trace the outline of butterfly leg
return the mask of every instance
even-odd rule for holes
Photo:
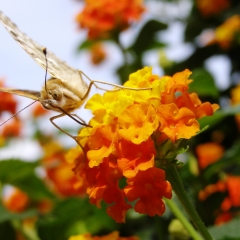
[[[82,74],[83,75],[87,78],[90,83],[89,87],[91,90],[92,85],[93,85],[98,89],[105,91],[109,91],[109,89],[102,88],[97,85],[94,80],[91,80],[85,73],[80,70],[78,70],[79,72],[80,77],[83,82]],[[108,84],[108,85],[110,84],[106,83],[104,84]],[[90,91],[89,89],[88,94]]]
[[[80,117],[76,114],[70,114],[73,116],[77,118],[86,126],[88,126],[86,122]]]
[[[65,131],[57,125],[54,121],[55,119],[60,118],[64,116],[66,116],[66,114],[62,113],[61,114],[54,116],[50,118],[51,123],[59,130],[70,137],[75,140],[78,145],[79,145],[82,150],[84,154],[84,159],[86,158],[86,154],[83,147],[80,143],[79,141],[78,143],[78,138],[77,136],[73,136],[67,132]]]
[[[148,90],[152,90],[152,88],[151,87],[147,88],[135,88],[127,87],[120,85],[112,83],[102,81],[98,80],[93,80],[88,77],[85,73],[79,70],[79,74],[81,79],[83,80],[82,77],[83,74],[90,82],[89,89],[93,85],[97,88],[101,90],[108,91],[117,91],[121,89],[124,89],[136,91]],[[112,86],[117,88],[118,89],[113,89],[111,90],[104,88],[99,87],[96,83],[98,83]],[[87,93],[91,92],[89,91],[91,90],[87,91]]]

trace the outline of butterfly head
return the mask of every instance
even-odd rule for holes
[[[43,87],[41,93],[41,102],[44,108],[49,109],[47,110],[52,110],[60,112],[62,108],[65,112],[69,113],[75,110],[81,106],[83,102],[81,98],[73,93],[73,92],[66,87],[60,79],[52,78],[46,82],[46,86]]]

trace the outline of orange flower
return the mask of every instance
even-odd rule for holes
[[[217,43],[223,49],[228,49],[234,41],[235,36],[240,33],[240,15],[234,15],[229,18],[221,25],[215,30],[215,35],[214,39],[208,44]]]
[[[238,188],[239,190],[240,182],[240,176],[235,176],[227,175],[224,180],[221,180],[214,184],[209,185],[199,192],[199,199],[202,201],[206,200],[209,196],[217,192],[223,192],[227,194],[227,195],[222,202],[220,206],[220,210],[221,212],[217,217],[215,221],[215,223],[219,225],[220,224],[226,222],[230,220],[234,217],[235,213],[234,212],[230,213],[229,214],[229,210],[233,207],[237,208],[240,207],[240,198]]]
[[[121,170],[123,174],[126,178],[130,178],[135,177],[139,170],[143,171],[153,167],[154,165],[154,160],[156,153],[155,147],[154,146],[154,142],[150,139],[138,145],[132,143],[124,140],[119,141],[118,151],[119,151],[118,165]]]
[[[233,106],[235,106],[240,104],[240,85],[237,85],[236,87],[231,90],[231,102]],[[240,128],[240,114],[236,114],[235,117],[236,121],[238,125],[239,130]]]
[[[82,12],[77,15],[76,19],[79,24],[81,28],[85,28],[88,29],[88,37],[91,39],[102,37],[108,37],[110,32],[114,30],[121,31],[127,28],[130,24],[130,22],[135,21],[139,19],[144,10],[143,3],[142,5],[142,0],[132,0],[134,1],[122,0],[118,1],[112,0],[103,0],[99,1],[91,0],[86,0],[86,5]]]
[[[81,179],[77,178],[72,170],[73,166],[74,168],[74,163],[68,163],[65,158],[65,153],[58,144],[54,143],[48,143],[48,148],[51,148],[50,152],[46,152],[46,156],[43,160],[43,165],[45,169],[47,178],[47,180],[54,191],[63,196],[69,197],[70,196],[79,196],[83,194],[85,194],[86,190],[85,182]]]
[[[189,94],[188,92],[184,92],[183,94],[176,99],[176,104],[179,108],[186,107],[192,111],[195,115],[195,117],[199,119],[206,116],[211,116],[218,108],[219,110],[219,105],[217,104],[211,104],[208,102],[204,102],[203,104],[196,93]]]
[[[17,102],[14,97],[13,94],[6,93],[2,92],[0,92],[0,100],[1,98],[0,107],[0,115],[1,113],[1,112],[5,111],[9,112],[13,114],[16,113],[17,103]],[[3,81],[0,81],[0,87],[5,87]]]
[[[223,212],[227,212],[228,211],[233,207],[240,207],[240,198],[238,188],[239,190],[240,184],[240,176],[232,176],[228,175],[225,182],[226,188],[227,192],[228,190],[228,195],[223,201],[221,205],[221,209]]]
[[[228,8],[229,8],[230,4],[229,0],[197,0],[197,6],[202,15],[206,17],[208,16],[215,15],[220,13],[224,10]]]
[[[165,180],[165,172],[161,169],[153,167],[148,169],[145,171],[139,171],[136,176],[127,180],[128,186],[124,188],[127,197],[130,202],[137,200],[136,204],[134,208],[137,212],[144,214],[148,214],[149,216],[153,216],[156,214],[160,216],[165,212],[165,206],[162,200],[162,197],[165,197],[169,199],[172,197],[172,191],[171,186],[169,182]]]
[[[231,90],[231,101],[232,105],[236,105],[240,104],[240,84],[238,85],[234,88]]]
[[[161,105],[158,110],[157,113],[159,117],[161,125],[160,124],[159,130],[163,133],[173,142],[174,142],[179,139],[183,138],[188,139],[195,135],[200,130],[199,127],[199,123],[196,121],[194,113],[190,110],[186,108],[184,108],[178,109],[176,105],[172,103],[173,104],[169,104]]]
[[[50,212],[52,210],[53,206],[53,202],[51,200],[47,199],[44,199],[40,201],[37,206],[38,210],[41,214],[46,214]]]
[[[4,205],[9,211],[19,213],[25,211],[29,203],[29,199],[28,195],[19,189],[15,188],[9,196],[7,196],[3,199],[3,203]]]
[[[1,136],[6,138],[11,137],[16,137],[20,135],[22,127],[22,122],[16,117],[15,117],[8,122],[3,125],[3,129],[1,129]]]
[[[204,201],[205,200],[211,195],[217,192],[225,192],[226,190],[226,185],[224,181],[218,181],[217,183],[213,184],[211,184],[207,186],[202,190],[199,193],[198,197],[200,201]]]
[[[90,167],[97,166],[102,162],[104,158],[109,156],[114,149],[114,145],[112,144],[112,140],[114,137],[114,127],[109,125],[105,126],[100,126],[94,129],[93,130],[94,133],[90,136],[89,135],[88,144],[89,150],[87,154],[89,161],[89,165]]]
[[[196,148],[196,154],[198,159],[199,165],[200,168],[203,169],[207,167],[209,165],[215,162],[221,158],[224,152],[224,148],[219,144],[211,142],[210,143],[206,143],[198,145]]]
[[[181,139],[189,139],[195,135],[200,129],[196,118],[203,115],[210,115],[215,109],[210,105],[211,109],[210,114],[208,108],[202,107],[200,115],[195,108],[188,108],[188,103],[178,107],[176,104],[178,98],[188,90],[188,85],[192,80],[187,79],[191,73],[188,69],[173,75],[160,77],[153,74],[151,67],[146,67],[136,72],[131,74],[125,86],[132,87],[145,87],[152,88],[152,90],[136,91],[124,89],[112,92],[106,92],[102,97],[98,94],[94,95],[86,104],[86,108],[92,110],[93,117],[90,121],[91,128],[83,128],[79,133],[78,138],[84,150],[85,154],[79,150],[78,154],[74,148],[69,156],[75,163],[74,171],[77,176],[86,180],[87,192],[90,198],[90,201],[100,207],[101,200],[107,203],[107,213],[118,222],[123,222],[127,211],[131,208],[140,213],[148,214],[151,216],[164,214],[165,208],[164,204],[162,200],[163,197],[171,198],[171,188],[170,183],[165,180],[165,171],[156,167],[162,166],[161,161],[167,161],[176,157],[177,153],[176,149]],[[125,182],[126,184],[120,188],[120,183]],[[136,203],[128,204],[138,199]]]
[[[115,231],[111,233],[110,234],[99,237],[100,236],[91,236],[91,234],[87,233],[79,235],[73,236],[72,236],[67,240],[140,240],[139,238],[135,236],[127,237],[121,237],[119,236],[119,232]]]
[[[92,63],[95,65],[97,65],[101,63],[105,60],[106,56],[106,53],[102,44],[100,43],[96,43],[92,45],[90,49],[91,59]]]
[[[48,110],[44,109],[40,103],[38,101],[36,104],[35,102],[34,108],[32,112],[33,116],[36,118],[44,115],[48,113]]]
[[[240,182],[240,176],[230,176],[230,174],[227,178],[227,179],[226,183],[229,195],[230,200],[231,198],[232,206],[235,207],[239,207],[240,205],[240,196],[239,192]]]
[[[215,222],[216,225],[220,225],[230,221],[231,219],[232,221],[233,215],[234,214],[227,212],[225,213],[221,213],[216,217]]]

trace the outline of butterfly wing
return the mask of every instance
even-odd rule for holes
[[[59,79],[66,85],[70,85],[70,88],[77,89],[82,91],[82,96],[87,90],[87,85],[81,78],[78,70],[70,67],[66,63],[62,61],[51,52],[47,51],[48,66],[47,70],[52,77]],[[25,34],[19,30],[17,26],[2,12],[0,10],[0,20],[4,26],[10,34],[20,45],[42,68],[46,69],[46,63],[45,56],[43,52],[44,47],[34,41]]]
[[[35,100],[39,100],[40,96],[40,92],[27,90],[10,89],[6,88],[1,88],[0,86],[0,92],[4,92],[13,94],[29,98]]]

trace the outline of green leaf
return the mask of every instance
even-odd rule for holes
[[[131,64],[127,64],[129,65],[124,64],[117,69],[116,68],[116,73],[119,77],[122,84],[123,84],[129,79],[129,75],[142,68],[143,67],[140,61],[135,61]]]
[[[225,117],[238,114],[239,112],[240,114],[240,105],[237,106],[229,107],[225,109],[216,111],[212,116],[208,116],[203,118],[199,120],[200,126],[202,128],[208,125],[209,125],[209,128],[213,126],[223,120]]]
[[[11,222],[3,222],[5,223],[0,223],[0,239],[5,240],[16,240],[16,237],[15,232],[11,224],[9,223]]]
[[[218,226],[216,226],[208,228],[209,231],[212,236],[215,240],[221,240],[234,239],[238,240],[239,238],[239,234],[240,218],[235,218],[235,219],[225,224]]]
[[[133,51],[139,56],[145,51],[149,49],[152,49],[152,46],[156,45],[156,41],[155,37],[156,33],[167,28],[167,25],[163,23],[156,20],[149,20],[142,28],[138,36],[133,44],[128,50]]]
[[[25,162],[18,160],[3,160],[5,161],[0,161],[0,181],[4,184],[9,184],[15,186],[19,188],[28,194],[31,199],[36,200],[40,200],[46,198],[54,198],[54,195],[48,190],[46,186],[41,179],[36,176],[35,171],[35,170],[38,165],[38,163]]]
[[[240,151],[240,143],[238,142],[230,149],[226,151],[222,157],[218,161],[213,164],[210,165],[203,171],[202,176],[207,180],[208,180],[213,176],[224,170],[225,168],[229,168],[232,164],[232,166],[240,165],[239,159]]]
[[[103,217],[100,210],[95,206],[90,204],[88,198],[84,199],[76,198],[68,198],[58,203],[52,213],[43,216],[38,220],[37,225],[38,233],[41,240],[66,240],[70,236],[74,234],[79,234],[87,232],[91,232],[93,235],[97,231],[104,229],[102,228],[108,229],[112,224],[113,220],[108,217]],[[114,228],[110,229],[113,230]],[[75,228],[78,227],[78,229]]]
[[[185,60],[169,67],[163,69],[167,75],[172,75],[178,72],[182,71],[187,68],[192,71],[196,68],[202,67],[205,60],[214,55],[218,53],[219,53],[219,47],[216,45],[211,45],[213,46],[208,46],[201,48],[196,48],[195,52]]]
[[[0,223],[13,220],[21,220],[33,217],[37,215],[39,213],[36,210],[32,209],[30,209],[26,211],[20,213],[16,213],[10,212],[0,204]]]
[[[89,49],[93,44],[97,42],[98,41],[91,40],[93,41],[89,40],[85,40],[84,42],[81,42],[77,48],[78,51]]]
[[[189,85],[189,89],[191,92],[195,92],[202,96],[210,96],[216,98],[219,96],[219,93],[214,81],[214,79],[210,73],[204,69],[202,68],[197,68],[199,69],[194,69],[192,74],[191,77],[191,79],[195,80]]]
[[[204,29],[209,28],[209,23],[206,21],[204,21],[204,17],[203,19],[199,14],[198,16],[196,11],[192,16],[188,19],[187,24],[185,31],[185,40],[188,41],[194,41],[194,38],[198,36]]]
[[[79,45],[77,48],[78,51],[85,50],[87,50],[91,48],[94,44],[99,43],[107,43],[105,42],[111,43],[116,42],[113,39],[109,38],[110,39],[106,39],[98,40],[100,39],[92,40],[88,40],[88,39],[81,43]]]

